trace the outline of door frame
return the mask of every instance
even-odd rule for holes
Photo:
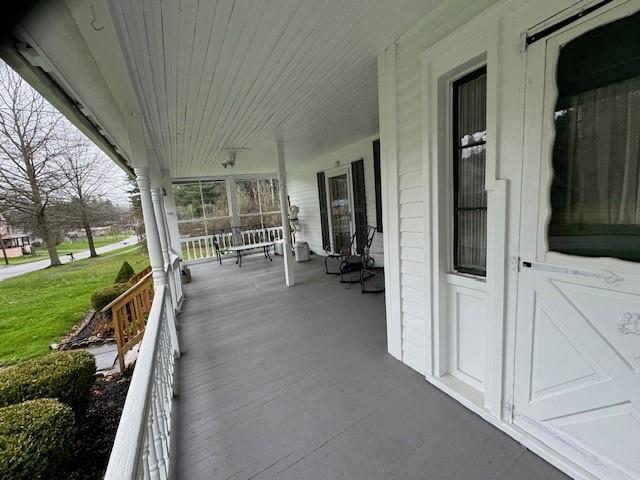
[[[447,298],[446,280],[472,283],[475,290],[485,290],[485,368],[483,396],[470,395],[467,388],[459,390],[459,394],[479,408],[486,409],[500,418],[503,414],[504,369],[507,259],[505,255],[507,238],[507,180],[498,176],[498,151],[500,143],[499,116],[501,112],[498,101],[501,90],[501,66],[497,60],[502,49],[502,37],[505,26],[498,19],[509,11],[508,3],[501,3],[489,9],[432,46],[421,54],[421,108],[423,139],[422,143],[424,191],[426,252],[424,265],[426,337],[426,379],[435,384],[448,380],[442,376],[447,370],[449,337],[446,314]],[[450,272],[451,255],[449,242],[452,218],[442,218],[449,203],[452,186],[442,184],[447,175],[452,140],[449,127],[443,133],[440,125],[450,125],[451,97],[449,87],[455,79],[483,65],[487,67],[487,134],[489,138],[486,149],[485,186],[487,193],[487,272],[485,280]]]
[[[331,194],[329,186],[329,179],[346,174],[347,178],[349,203],[349,227],[350,231],[349,236],[353,236],[355,221],[353,203],[353,190],[351,168],[351,164],[347,165],[339,166],[330,169],[324,170],[325,176],[325,186],[328,222],[330,239],[330,253],[335,254],[339,253],[334,250],[334,245],[335,241],[333,233],[333,226],[331,208]]]

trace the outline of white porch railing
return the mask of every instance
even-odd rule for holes
[[[230,247],[236,244],[234,240],[234,233],[230,230],[205,236],[181,238],[182,255],[184,261],[198,260],[216,257],[215,240],[223,252],[226,247]],[[248,245],[260,243],[267,240],[272,241],[283,239],[283,230],[281,225],[276,227],[256,228],[250,228],[239,230],[240,239],[238,240],[244,245]]]
[[[172,342],[170,318],[165,308],[172,303],[167,300],[169,286],[161,285],[156,287],[154,298],[147,322],[146,329],[140,348],[139,354],[128,392],[105,476],[105,480],[168,479],[170,474],[171,418],[173,407],[174,381],[174,358],[175,347]]]

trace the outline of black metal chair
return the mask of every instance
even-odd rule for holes
[[[370,255],[370,250],[377,228],[372,226],[367,226],[366,230],[362,229],[358,231],[352,236],[351,242],[352,250],[354,244],[357,244],[358,236],[361,236],[361,241],[366,239],[365,244],[359,248],[356,254],[352,254],[344,257],[340,264],[339,272],[341,279],[341,283],[362,283],[367,280],[368,276],[362,274],[362,271],[368,269],[374,265],[375,261]]]
[[[326,253],[324,261],[325,267],[325,273],[329,275],[340,275],[340,267],[343,261],[347,258],[352,255],[353,250],[355,243],[356,236],[354,234],[351,238],[349,247],[344,247],[338,252],[332,253],[330,249],[330,245],[325,246],[325,253]],[[333,265],[333,269],[331,271],[329,265]]]
[[[370,293],[381,293],[385,291],[385,286],[384,267],[366,267],[360,270],[360,274],[361,294]]]

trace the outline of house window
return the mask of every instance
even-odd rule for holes
[[[550,197],[552,211],[547,234],[549,250],[573,255],[611,257],[640,262],[640,116],[640,15],[636,14],[585,33],[563,46],[558,59],[557,78],[558,97],[554,114],[555,138],[552,157],[553,175]]]
[[[487,196],[485,188],[486,126],[486,68],[483,67],[461,78],[453,83],[453,186],[454,195],[453,228],[454,233],[453,246],[453,269],[458,272],[482,276],[486,276],[486,248]]]

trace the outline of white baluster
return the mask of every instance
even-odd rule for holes
[[[150,480],[149,452],[149,444],[148,435],[145,434],[143,451],[142,456],[142,465],[143,480]]]
[[[162,405],[163,400],[162,396],[156,393],[153,397],[154,414],[157,419],[158,437],[158,441],[160,445],[163,456],[161,466],[168,476],[169,455],[168,442],[168,427],[167,420],[164,413],[164,409]],[[159,377],[155,381],[160,382]]]
[[[165,455],[161,430],[161,424],[157,409],[157,394],[155,388],[152,388],[149,408],[150,410],[151,427],[153,442],[149,442],[156,448],[150,450],[155,452],[158,476],[161,480],[165,480],[167,477],[167,473],[165,461]]]
[[[154,441],[153,424],[153,416],[150,404],[147,413],[147,430],[146,435],[148,439],[147,443],[148,445],[148,454],[149,474],[150,480],[157,480],[161,478],[158,464],[157,453],[157,449]]]

